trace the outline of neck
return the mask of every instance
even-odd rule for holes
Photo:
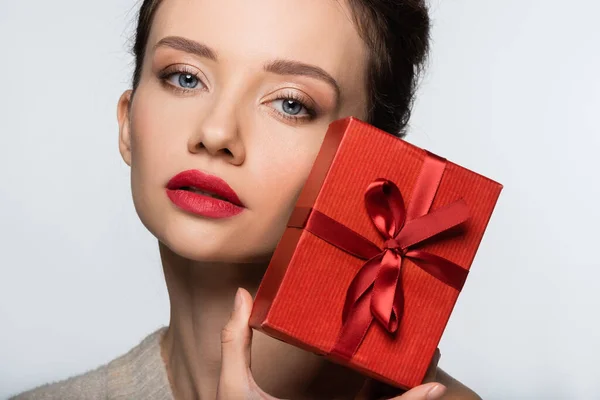
[[[195,262],[177,255],[160,242],[159,246],[171,307],[170,323],[162,343],[162,352],[176,400],[194,400],[215,399],[221,364],[220,333],[230,316],[237,287],[244,287],[254,297],[269,262],[245,264]],[[254,378],[261,388],[274,396],[299,399],[330,398],[345,392],[358,390],[351,382],[362,384],[361,376],[311,353],[299,349],[255,331],[253,337],[251,362]]]
[[[233,264],[198,262],[181,257],[159,242],[160,254],[170,300],[171,311],[170,324],[163,341],[163,353],[175,395],[182,399],[202,399],[215,398],[216,389],[220,368],[220,332],[230,316],[237,287],[244,287],[254,296],[267,266],[265,263],[245,264]]]

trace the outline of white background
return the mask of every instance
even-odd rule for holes
[[[431,4],[434,24],[431,62],[414,113],[409,140],[506,185],[441,345],[441,366],[487,399],[600,399],[599,358],[600,266],[598,248],[600,217],[599,153],[600,79],[600,3],[594,0],[436,0]],[[127,351],[153,330],[168,323],[168,300],[154,238],[145,230],[134,211],[130,195],[128,170],[117,150],[116,102],[120,93],[128,87],[133,65],[127,50],[137,7],[131,0],[76,1],[72,0],[0,1],[0,398],[48,382],[86,371]]]

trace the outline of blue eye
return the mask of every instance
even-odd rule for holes
[[[197,87],[195,86],[198,86],[199,81],[197,77],[195,75],[187,73],[176,73],[171,76],[176,77],[178,77],[178,85],[183,88],[188,89],[193,89]]]
[[[182,66],[178,66],[172,67],[160,73],[159,79],[170,88],[182,93],[187,92],[192,92],[196,91],[196,88],[200,89],[199,86],[203,84],[201,79],[197,76],[200,73],[190,67],[184,65]]]
[[[284,95],[277,99],[271,101],[272,105],[278,105],[274,107],[279,113],[283,117],[290,119],[299,119],[311,117],[314,113],[314,111],[306,106],[300,101],[288,96],[289,95]]]
[[[282,105],[282,107],[283,111],[291,115],[296,115],[304,108],[305,108],[301,103],[292,99],[284,99]]]

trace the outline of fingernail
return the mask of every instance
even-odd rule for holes
[[[241,290],[239,287],[236,292],[234,306],[234,310],[239,310],[242,304],[242,299]]]
[[[427,394],[427,399],[429,400],[433,400],[440,399],[446,391],[446,387],[440,384],[436,384]]]

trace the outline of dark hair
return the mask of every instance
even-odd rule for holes
[[[429,47],[430,21],[427,7],[424,0],[346,0],[350,6],[358,32],[370,50],[367,81],[368,87],[367,122],[378,128],[400,137],[404,137],[411,112],[418,80],[428,54]],[[139,13],[133,48],[133,54],[135,58],[135,69],[133,77],[133,91],[138,87],[146,47],[153,18],[162,0],[143,0]]]

